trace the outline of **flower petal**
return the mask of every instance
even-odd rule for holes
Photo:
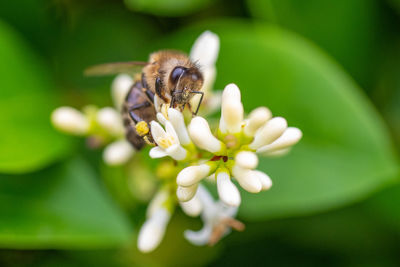
[[[217,59],[219,50],[219,40],[218,35],[209,31],[205,31],[199,36],[193,45],[190,53],[190,57],[192,61],[197,62],[201,66],[206,68],[207,67],[214,65]]]
[[[88,133],[90,125],[88,120],[84,114],[76,109],[71,107],[60,107],[52,112],[51,119],[54,126],[58,129],[62,131],[70,134],[79,135],[84,135]]]
[[[138,247],[140,251],[145,253],[153,251],[161,242],[164,236],[166,227],[168,222],[170,218],[170,213],[165,209],[159,209],[144,223],[140,230],[138,238]]]
[[[166,153],[174,159],[178,161],[184,160],[186,158],[187,154],[187,150],[183,148],[183,147],[178,144],[174,144],[166,149],[165,150]]]
[[[179,186],[177,188],[177,192],[176,192],[178,200],[181,202],[183,202],[190,201],[196,194],[198,186],[198,183],[192,185],[187,187]]]
[[[169,193],[169,191],[164,189],[161,189],[154,195],[149,204],[147,208],[146,215],[147,218],[149,218],[158,210],[162,208],[163,208],[163,204],[167,201],[170,196]]]
[[[153,138],[156,142],[158,145],[157,140],[160,138],[165,137],[166,133],[159,123],[155,121],[153,121],[150,123],[151,129],[151,131]]]
[[[124,140],[119,140],[121,141],[117,141],[110,144],[104,149],[103,154],[103,159],[105,163],[109,165],[114,166],[122,165],[129,161],[130,159],[133,155],[135,151],[131,144],[128,141]]]
[[[197,183],[204,178],[210,174],[211,170],[211,168],[209,164],[200,164],[202,165],[190,166],[185,168],[178,174],[177,179],[177,184],[181,186],[186,187],[191,186]]]
[[[168,115],[169,119],[175,130],[178,136],[179,140],[181,144],[186,145],[190,143],[191,141],[188,134],[187,130],[182,113],[175,109],[169,107],[168,111]]]
[[[227,172],[219,172],[217,176],[217,184],[218,194],[221,200],[222,201],[226,204],[230,206],[238,207],[240,205],[241,199],[239,191],[235,185],[232,182]]]
[[[232,171],[234,176],[241,186],[243,188],[247,191],[253,193],[257,193],[261,191],[262,187],[262,185],[257,175],[254,174],[251,170],[245,169],[242,168],[236,165],[232,168]]]
[[[182,209],[188,216],[195,217],[199,216],[203,208],[202,204],[199,199],[198,197],[194,196],[192,199],[186,202],[181,202],[179,203]]]
[[[220,152],[225,149],[225,145],[212,134],[209,126],[207,121],[203,118],[198,116],[192,119],[188,127],[189,133],[191,138],[195,144],[197,146],[202,149],[206,150],[212,153],[216,153]]]
[[[154,147],[150,150],[149,155],[152,158],[161,158],[169,155],[161,148],[157,146],[158,147]]]
[[[174,143],[176,144],[180,144],[178,136],[175,130],[173,125],[172,125],[170,121],[166,121],[165,124],[166,134],[172,136],[173,138]]]
[[[283,134],[287,127],[287,123],[285,119],[281,117],[275,117],[267,122],[265,125],[256,132],[253,142],[249,145],[250,148],[255,150],[261,147],[262,146],[267,145],[271,143],[281,136]]]
[[[267,121],[271,119],[272,115],[271,111],[268,108],[264,107],[261,107],[254,109],[249,115],[248,119],[244,128],[244,132],[246,136],[252,137],[260,127],[264,125]]]
[[[287,148],[297,143],[302,137],[302,133],[300,129],[294,127],[290,127],[285,130],[285,131],[280,137],[270,144],[264,146],[258,149],[257,148],[257,153],[264,153],[271,152]]]
[[[256,168],[258,164],[258,159],[257,155],[253,152],[247,151],[241,151],[236,155],[235,160],[236,164],[243,168],[252,169]]]
[[[156,116],[158,121],[163,125],[165,125],[165,124],[167,120],[164,115],[160,112],[158,112]]]
[[[225,88],[222,95],[221,112],[220,130],[223,134],[228,133],[237,133],[241,131],[241,127],[243,119],[243,106],[241,102],[240,89],[234,84],[228,84]]]
[[[257,175],[262,185],[262,190],[264,191],[270,189],[272,185],[272,181],[268,175],[263,172],[256,170],[254,170],[253,173]]]

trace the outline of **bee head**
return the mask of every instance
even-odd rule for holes
[[[193,95],[192,92],[200,90],[203,84],[203,76],[197,67],[188,68],[181,66],[176,66],[172,71],[170,75],[170,81],[174,87],[173,94],[174,101],[178,104],[184,104],[188,102]]]

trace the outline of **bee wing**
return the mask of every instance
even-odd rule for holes
[[[122,73],[132,74],[141,72],[142,68],[148,64],[150,64],[148,62],[132,61],[128,62],[124,62],[106,63],[92,66],[84,70],[84,75],[89,76],[101,76]]]

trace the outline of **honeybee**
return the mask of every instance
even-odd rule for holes
[[[136,74],[141,71],[141,75],[137,75],[133,84],[126,97],[121,111],[124,125],[126,130],[126,138],[137,150],[141,149],[145,144],[155,145],[149,127],[149,123],[156,118],[156,112],[165,104],[183,111],[186,105],[194,116],[198,111],[204,95],[204,93],[200,91],[203,84],[203,76],[198,65],[190,60],[188,56],[182,52],[165,50],[152,53],[149,58],[149,62],[127,62],[111,63],[98,65],[88,68],[85,72],[86,75],[102,75],[122,73]],[[201,95],[197,108],[193,111],[189,101],[196,93]]]

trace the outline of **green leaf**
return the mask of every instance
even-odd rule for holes
[[[125,218],[112,202],[95,179],[94,174],[82,160],[76,160],[64,165],[51,167],[43,171],[31,174],[21,175],[0,175],[0,247],[5,248],[27,249],[60,248],[64,249],[71,248],[99,248],[114,247],[130,239],[130,227]]]
[[[276,24],[301,34],[314,41],[334,57],[363,85],[369,88],[375,80],[372,79],[375,69],[374,62],[379,59],[377,56],[380,51],[376,48],[379,38],[379,13],[378,1],[372,0],[333,0],[323,1],[315,0],[307,1],[285,0],[246,0],[250,11],[253,16]]]
[[[52,89],[52,84],[48,77],[49,73],[40,61],[16,34],[12,29],[0,21],[0,114],[0,168],[0,172],[19,173],[35,170],[60,158],[68,149],[68,143],[65,137],[57,133],[50,124],[50,114],[56,105]]]
[[[170,37],[164,47],[182,48],[187,52],[198,34],[207,29],[214,31],[221,37],[221,50],[217,65],[218,74],[215,88],[222,88],[229,83],[234,82],[242,89],[242,100],[247,111],[262,105],[269,107],[275,116],[284,116],[290,126],[298,127],[303,131],[304,137],[288,156],[274,159],[261,159],[259,168],[271,176],[274,185],[270,191],[254,194],[243,192],[240,214],[249,220],[283,217],[306,214],[333,208],[362,198],[393,180],[398,172],[398,165],[387,130],[380,117],[355,83],[338,65],[307,40],[276,27],[245,23],[241,21],[228,20],[194,26]]]
[[[209,5],[213,1],[209,0],[124,0],[126,5],[133,10],[151,14],[159,16],[181,16],[190,14]]]

